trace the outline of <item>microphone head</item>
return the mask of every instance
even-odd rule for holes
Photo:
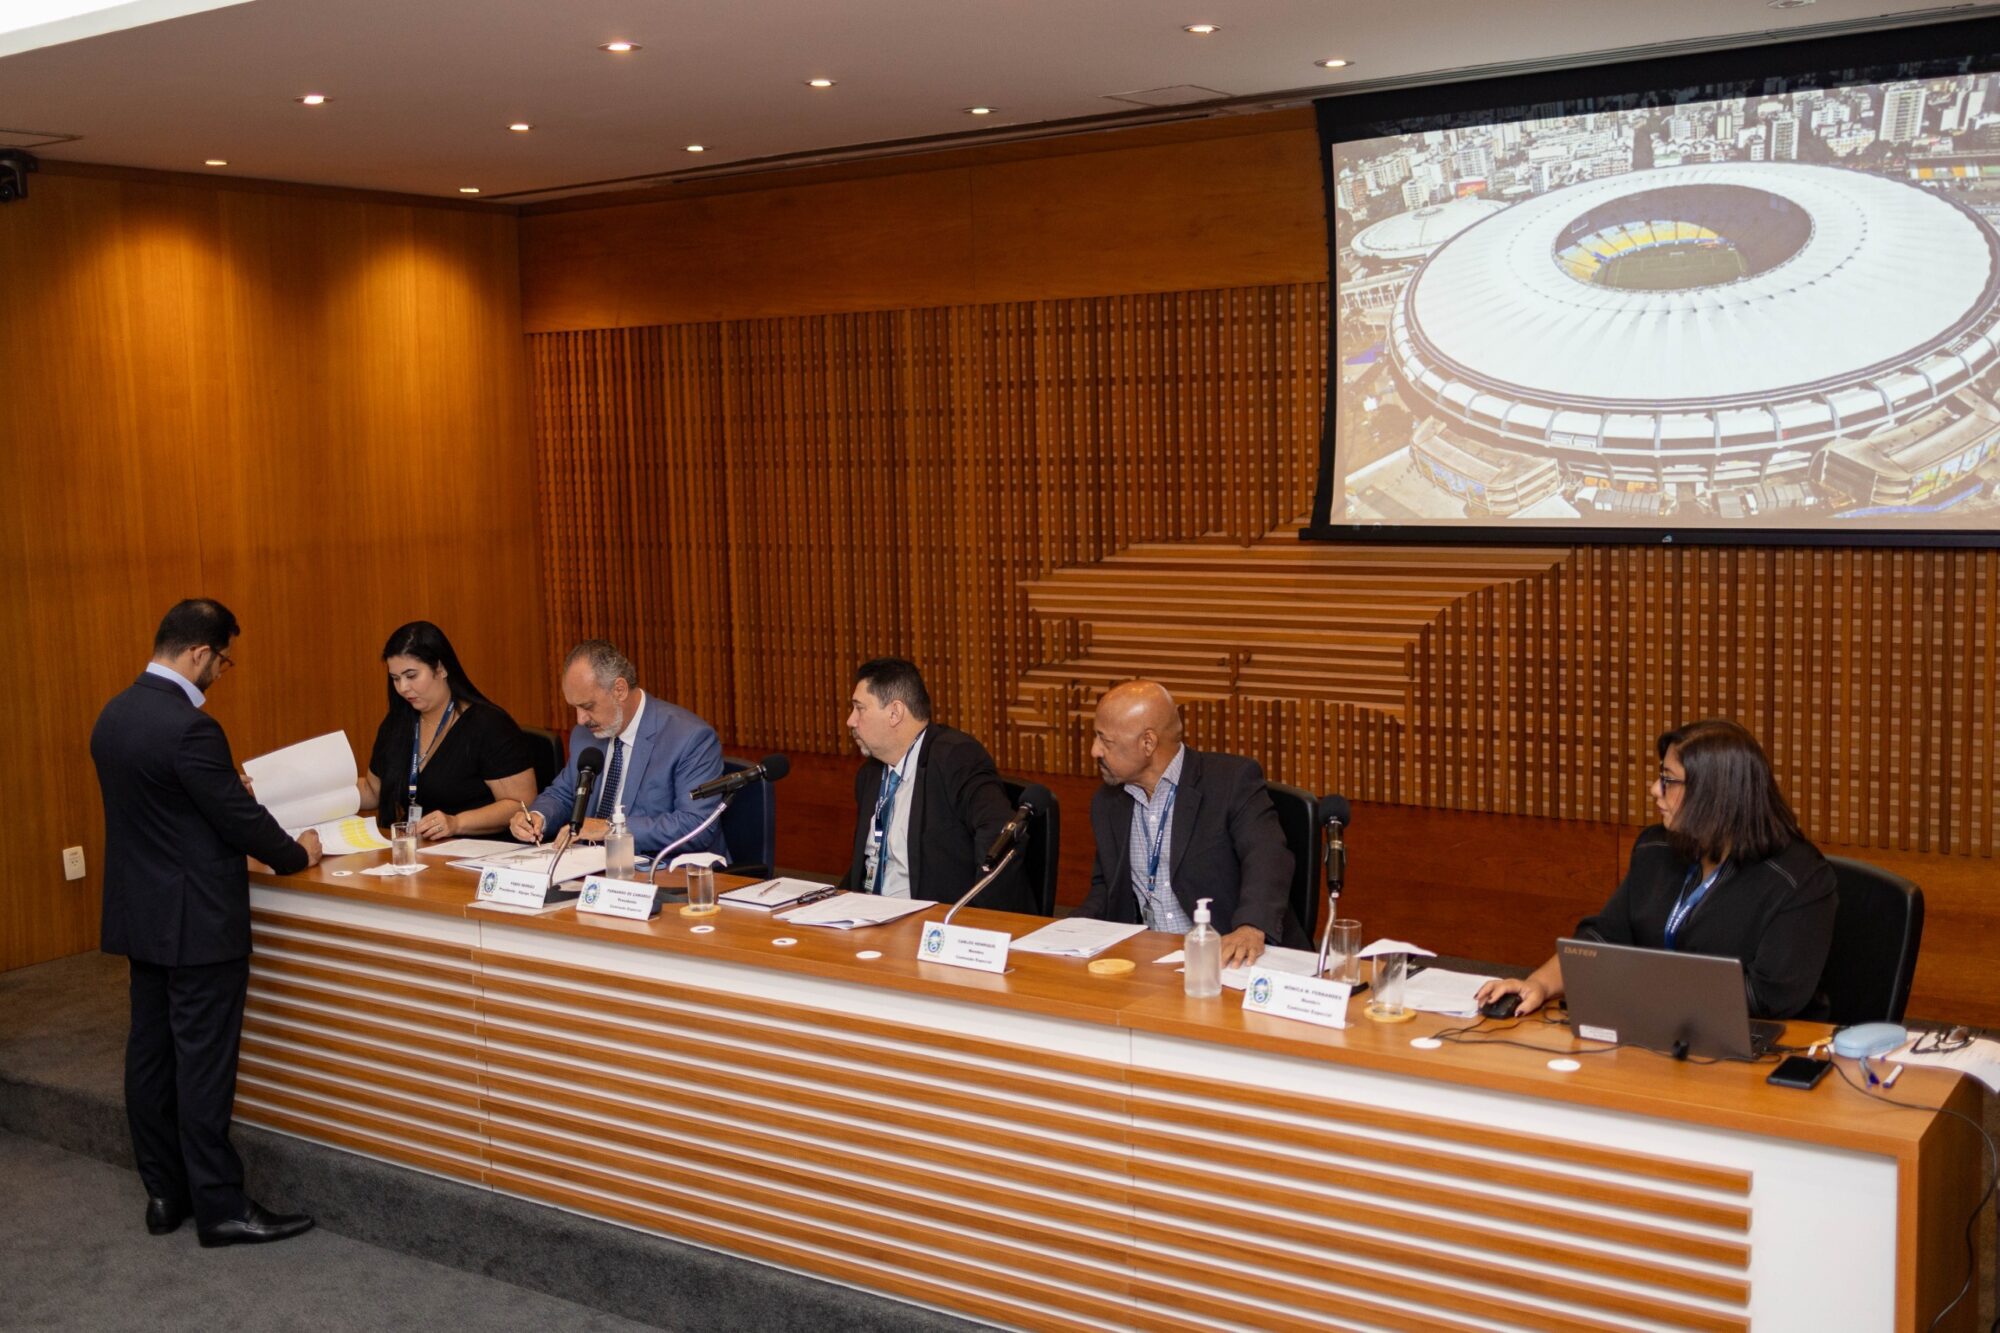
[[[593,746],[582,751],[578,758],[577,765],[579,774],[586,772],[593,774],[601,773],[604,765],[604,754],[600,748]]]
[[[777,781],[788,775],[790,766],[787,756],[780,753],[771,753],[762,759],[759,766],[763,769],[765,781]]]
[[[1351,826],[1352,819],[1350,805],[1347,798],[1339,794],[1328,794],[1319,798],[1318,804],[1319,814],[1322,823],[1337,820],[1344,829]]]
[[[1017,805],[1026,806],[1037,813],[1046,813],[1054,804],[1053,795],[1046,786],[1039,784],[1029,784],[1023,790]]]

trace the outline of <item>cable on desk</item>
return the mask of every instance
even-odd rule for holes
[[[1902,1101],[1884,1092],[1873,1091],[1854,1080],[1837,1059],[1832,1061],[1835,1071],[1850,1088],[1869,1100],[1904,1109],[1947,1114],[1969,1125],[1981,1138],[1988,1164],[1988,1180],[1985,1188],[1968,1218],[1965,1228],[1965,1243],[1968,1271],[1964,1281],[1952,1300],[1939,1310],[1927,1326],[1927,1330],[1935,1330],[1949,1313],[1967,1296],[1979,1271],[1976,1237],[1977,1221],[2000,1185],[2000,1150],[1982,1124],[1970,1117],[1942,1105],[1933,1106]],[[1992,1328],[2000,1331],[2000,1316],[1996,1316]]]

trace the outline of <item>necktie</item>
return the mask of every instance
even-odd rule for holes
[[[621,779],[626,746],[621,738],[614,741],[612,758],[604,779],[597,804],[596,817],[609,820],[617,803],[617,796]]]
[[[886,869],[889,857],[888,836],[893,814],[893,800],[900,783],[900,771],[892,767],[887,770],[877,805],[874,820],[874,838],[876,850],[875,873],[870,892],[880,895],[886,876]]]

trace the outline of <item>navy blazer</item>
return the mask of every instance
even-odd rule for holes
[[[1258,926],[1271,946],[1312,947],[1288,902],[1295,863],[1257,761],[1224,753],[1204,753],[1187,748],[1173,810],[1169,863],[1173,892],[1191,918],[1198,899],[1211,898],[1212,925],[1223,935],[1242,925]],[[1073,915],[1135,924],[1143,920],[1133,885],[1128,849],[1136,804],[1123,786],[1105,783],[1093,797],[1091,819],[1096,851],[1089,895]]]
[[[307,869],[309,855],[244,788],[221,725],[195,705],[175,682],[144,673],[102,709],[89,741],[106,811],[101,946],[104,951],[163,966],[199,966],[246,958],[251,950],[247,856],[254,856],[282,874]]]
[[[954,728],[934,723],[926,727],[918,756],[907,833],[912,898],[954,903],[978,880],[980,860],[1014,813],[992,758],[979,739]],[[855,787],[857,814],[850,867],[840,883],[842,889],[866,892],[866,852],[870,825],[887,766],[870,757],[857,772]],[[1013,864],[972,903],[973,907],[1029,913],[1036,912],[1018,854]]]
[[[646,693],[637,737],[627,756],[623,786],[625,814],[639,854],[655,853],[700,825],[718,806],[720,798],[690,802],[688,791],[723,774],[722,752],[716,732],[698,715]],[[606,766],[590,799],[590,812],[594,814],[611,764],[613,739],[598,739],[587,726],[578,726],[570,734],[568,763],[530,807],[545,816],[545,831],[569,820],[574,802],[578,759],[585,749],[595,747],[603,752]],[[701,837],[678,849],[676,853],[709,851],[728,856],[719,821]]]

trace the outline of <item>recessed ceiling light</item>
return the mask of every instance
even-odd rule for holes
[[[994,113],[996,108],[985,106],[973,106],[965,108],[965,113],[976,116],[986,116]]]
[[[459,187],[459,192],[463,194],[476,194],[480,193],[479,187],[471,187]]]
[[[1317,67],[1328,69],[1341,69],[1347,67],[1352,63],[1345,59],[1331,58],[1314,62]]]
[[[206,159],[204,164],[210,167],[224,167],[228,165],[227,160],[221,159]]]
[[[612,53],[621,54],[633,52],[643,49],[638,43],[620,40],[602,44],[598,49]]]
[[[328,96],[316,93],[311,93],[294,99],[305,106],[317,106],[325,104],[331,100]]]
[[[507,127],[511,132],[522,133],[526,133],[531,131],[533,127],[530,123],[524,122],[516,122],[511,124]]]
[[[1801,8],[1813,3],[1814,0],[1767,0],[1767,7],[1777,10],[1788,10]]]
[[[1192,35],[1204,36],[1211,35],[1219,31],[1218,25],[1207,23],[1198,23],[1185,26],[1183,30]]]
[[[705,151],[705,146],[701,144],[690,144],[686,146],[686,151],[692,153],[699,153]]]
[[[830,88],[835,86],[835,80],[822,77],[816,77],[806,81],[807,86],[818,89]]]

